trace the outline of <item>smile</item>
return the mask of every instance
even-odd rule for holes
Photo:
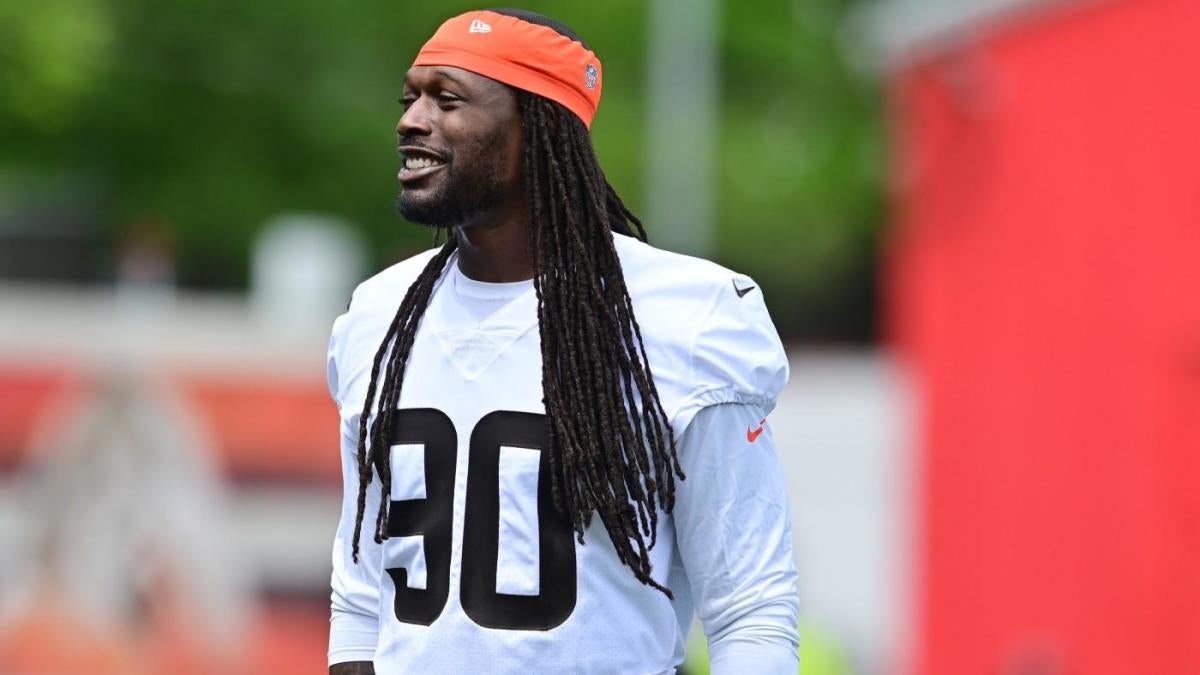
[[[423,157],[406,157],[404,169],[417,170],[442,165],[445,163],[439,160]]]
[[[398,178],[401,182],[406,184],[418,181],[446,167],[445,163],[422,158],[408,158],[398,174]]]
[[[445,167],[446,163],[444,159],[420,148],[410,147],[400,149],[404,156],[402,167],[398,174],[398,179],[403,183],[411,183],[422,179]]]

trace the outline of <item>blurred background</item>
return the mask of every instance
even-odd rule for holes
[[[604,60],[605,92],[592,135],[610,181],[646,222],[653,244],[713,258],[758,280],[791,356],[792,382],[771,419],[789,481],[803,606],[801,663],[804,673],[1064,674],[1068,673],[1200,673],[1200,171],[1199,2],[1186,0],[548,0],[520,4],[572,25]],[[465,3],[41,0],[0,6],[0,673],[325,673],[330,546],[341,503],[335,410],[324,385],[324,354],[330,326],[359,280],[430,245],[430,233],[395,216],[395,128],[403,71],[441,20],[475,6]],[[694,631],[689,671],[706,673],[702,633]]]

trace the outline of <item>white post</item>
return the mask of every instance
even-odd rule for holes
[[[652,243],[666,249],[703,256],[711,255],[715,249],[716,169],[714,161],[717,151],[719,76],[717,53],[719,1],[715,0],[652,0],[650,4],[647,85],[646,97],[648,102],[646,195],[645,222]]]

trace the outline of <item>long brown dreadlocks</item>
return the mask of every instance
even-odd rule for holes
[[[588,131],[580,119],[556,102],[516,89],[524,137],[523,178],[528,197],[531,226],[530,242],[542,356],[542,383],[548,423],[548,458],[555,506],[573,528],[580,543],[594,513],[605,526],[620,559],[641,582],[671,596],[670,591],[652,579],[649,552],[656,542],[657,508],[672,512],[676,478],[685,478],[676,453],[674,434],[657,393],[611,232],[647,238],[641,222],[622,202],[598,164]],[[367,430],[378,389],[378,412],[395,409],[417,329],[436,284],[457,246],[454,230],[409,288],[375,356],[359,426],[358,456],[359,490],[352,556],[357,560],[368,487],[373,469],[381,479],[383,498],[376,518],[374,540],[380,544],[386,536],[391,478],[389,455],[392,415],[378,414]],[[555,30],[577,40],[575,35],[555,24]]]

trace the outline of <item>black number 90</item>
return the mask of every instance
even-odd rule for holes
[[[496,411],[484,416],[471,431],[461,565],[460,602],[465,613],[478,625],[498,629],[521,630],[548,630],[562,624],[574,610],[577,585],[575,551],[571,527],[553,505],[548,462],[544,451],[548,444],[545,415],[511,411]],[[386,569],[395,586],[394,614],[400,622],[429,625],[439,617],[449,597],[452,528],[458,433],[449,417],[438,409],[424,408],[394,410],[391,444],[423,444],[426,498],[391,502],[387,531],[389,537],[423,535],[427,578],[425,590],[408,587],[408,570],[403,567]],[[501,445],[542,450],[538,472],[539,576],[539,595],[515,595],[496,592],[499,527],[499,468]]]

